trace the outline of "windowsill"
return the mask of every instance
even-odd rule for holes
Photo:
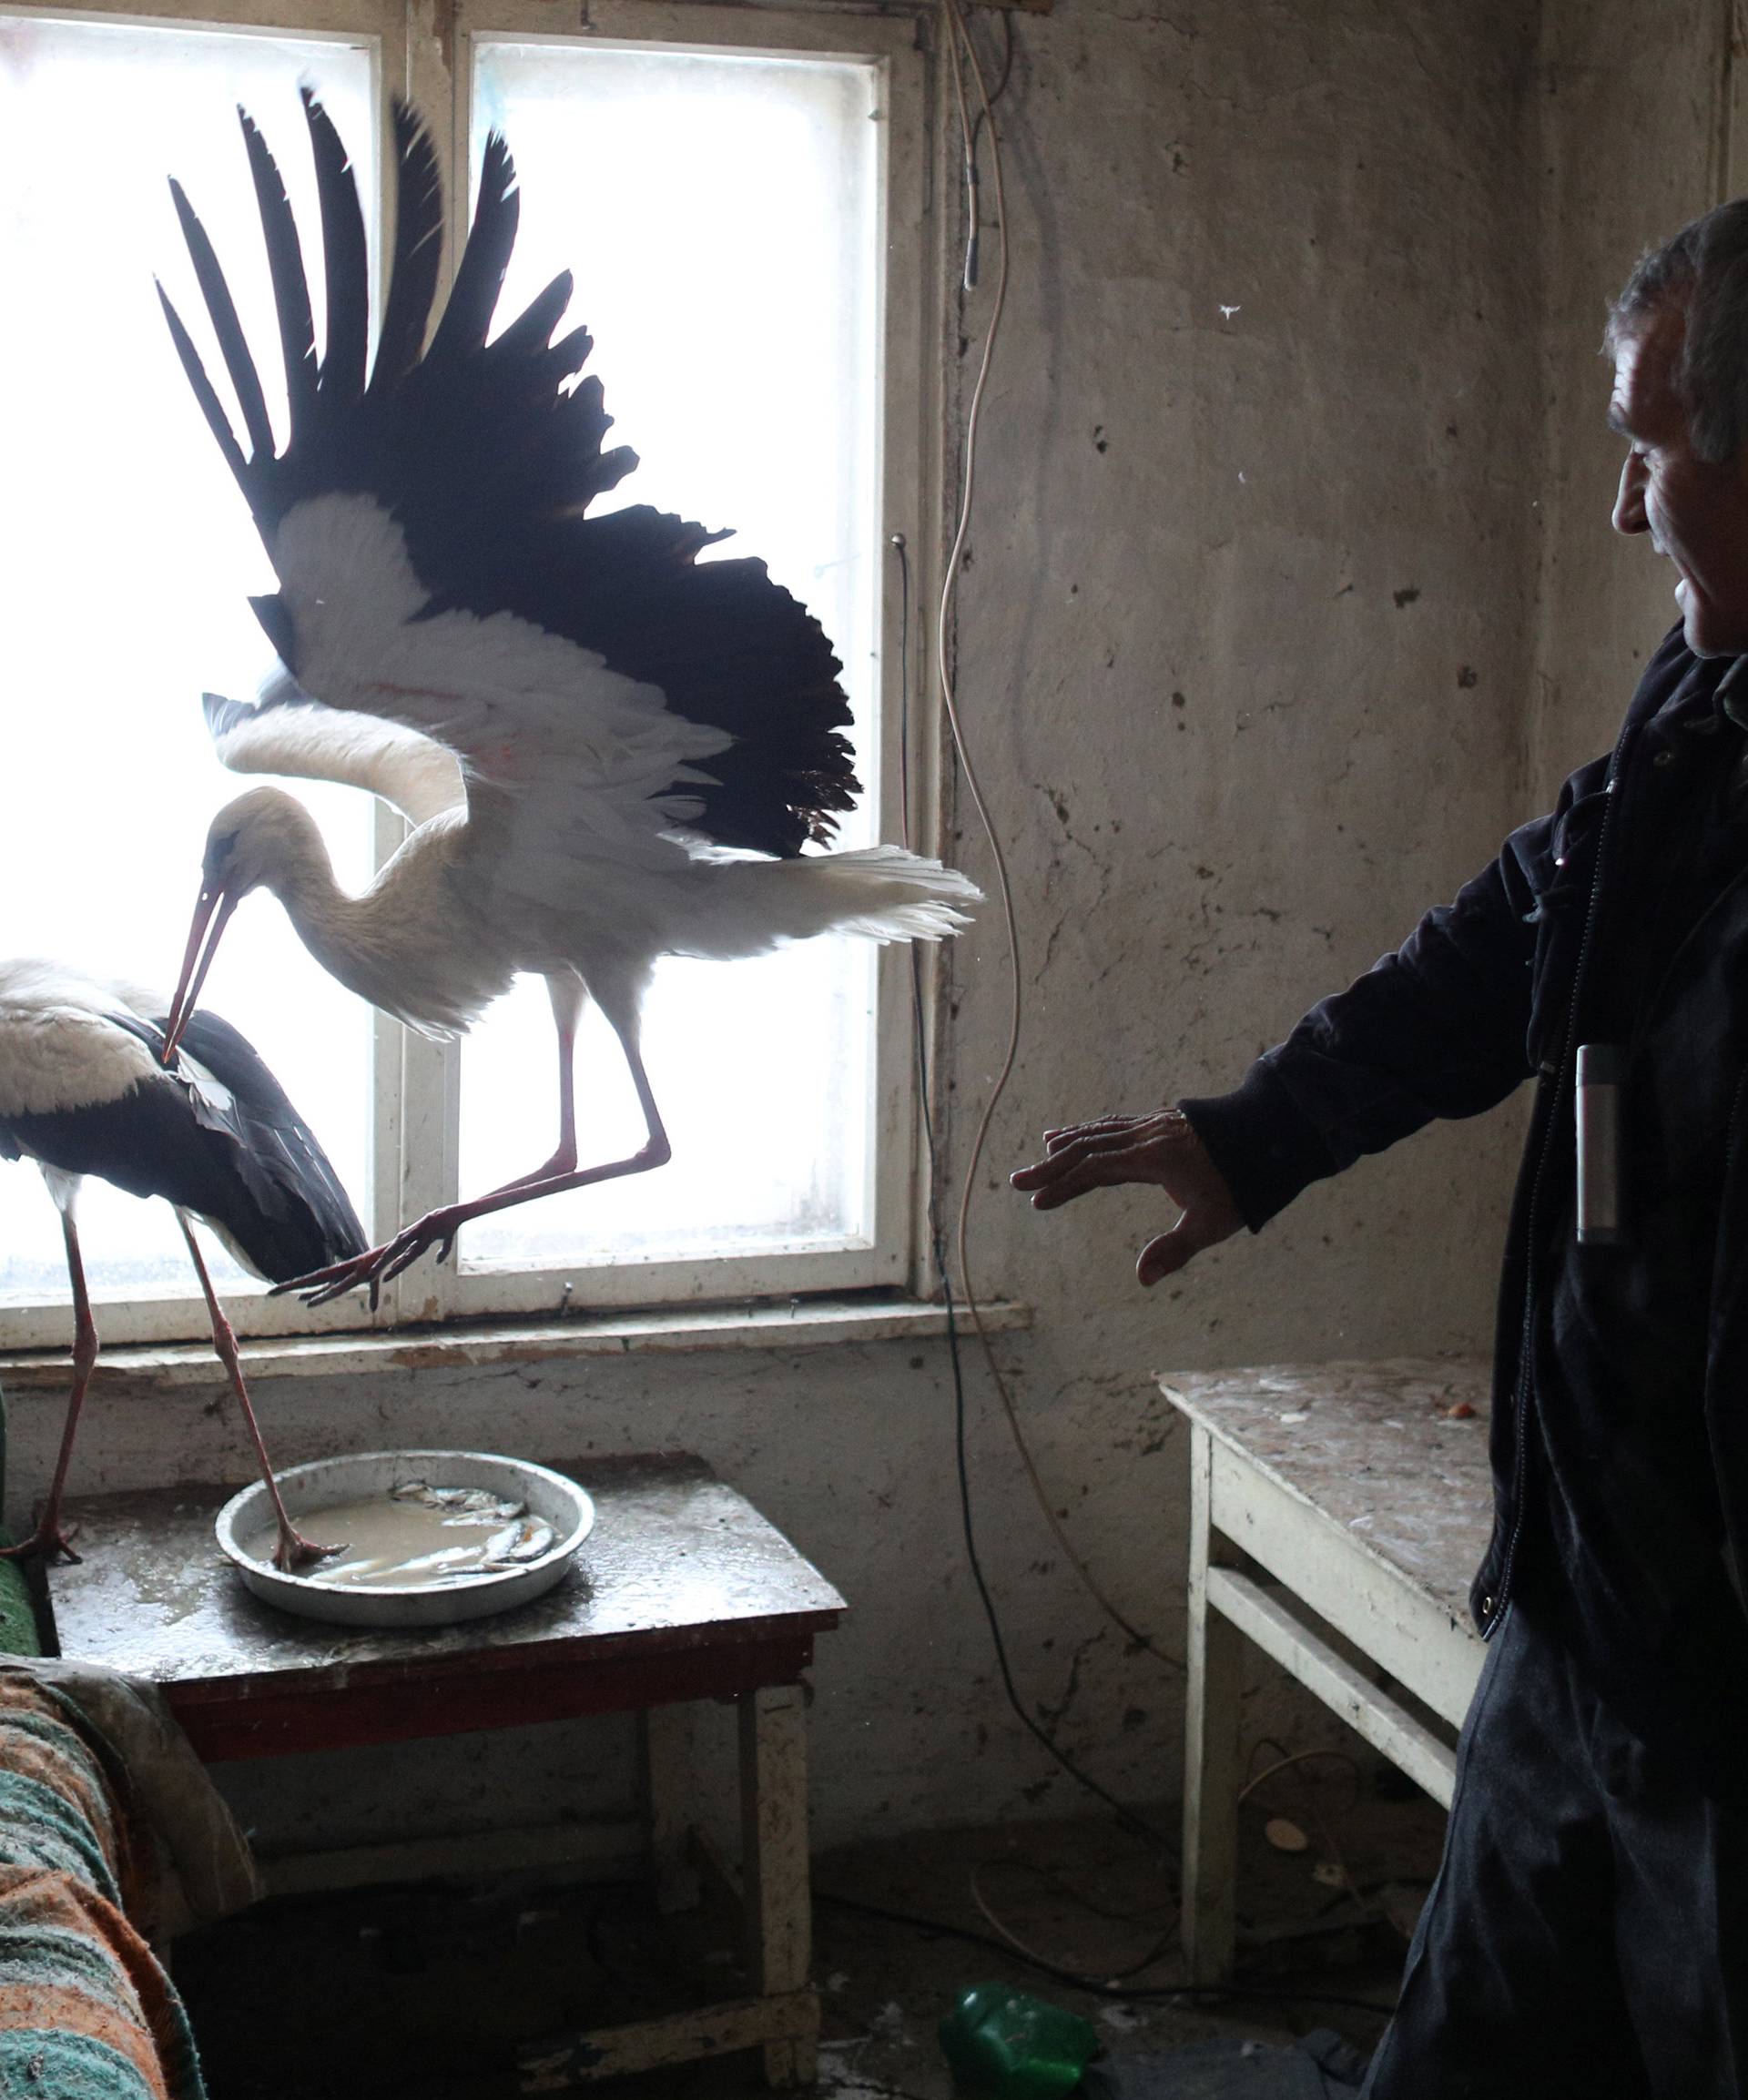
[[[242,1344],[242,1361],[250,1377],[366,1375],[643,1354],[822,1346],[827,1344],[935,1338],[947,1333],[947,1313],[942,1305],[898,1296],[860,1295],[764,1304],[715,1305],[639,1313],[616,1312],[544,1322],[474,1322],[382,1332],[264,1339]],[[161,1387],[211,1381],[217,1362],[208,1343],[116,1345],[103,1350],[97,1376],[121,1373]],[[64,1386],[71,1364],[65,1351],[0,1354],[0,1389],[22,1391]],[[1005,1300],[980,1307],[983,1328],[1005,1333],[1031,1326],[1031,1306]],[[970,1324],[961,1308],[958,1323],[964,1333]]]

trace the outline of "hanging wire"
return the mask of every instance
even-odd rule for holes
[[[961,721],[949,649],[950,624],[974,496],[978,439],[985,393],[1006,306],[1011,260],[1002,156],[993,117],[993,100],[958,0],[941,0],[955,96],[970,168],[971,127],[965,75],[969,64],[988,131],[999,259],[991,310],[966,419],[960,500],[938,610],[936,639],[940,691],[959,766],[991,854],[1008,949],[1010,994],[1007,1039],[1003,1055],[974,1133],[963,1178],[955,1239],[960,1289],[1015,1446],[1042,1511],[1060,1548],[1092,1597],[1132,1644],[1180,1672],[1184,1666],[1130,1620],[1105,1591],[1066,1532],[1036,1466],[982,1315],[969,1254],[970,1222],[977,1180],[993,1118],[1015,1068],[1023,1023],[1022,959],[1012,888],[1001,842],[987,805]]]
[[[1168,1839],[1083,1770],[1024,1705],[1013,1676],[1004,1634],[977,1545],[967,1450],[967,1398],[954,1289],[940,1213],[939,1157],[930,1098],[930,1080],[920,959],[911,949],[915,1050],[922,1124],[929,1167],[928,1227],[931,1262],[941,1291],[954,1398],[955,1459],[961,1523],[967,1559],[991,1635],[1004,1693],[1015,1717],[1066,1773],[1111,1809],[1123,1827],[1152,1847],[1171,1852]],[[899,561],[900,580],[900,736],[909,725],[909,634],[910,573],[907,550],[902,535],[894,535],[891,544]],[[901,790],[909,800],[909,770],[901,762]],[[908,844],[910,820],[906,815],[902,839]]]
[[[968,203],[968,222],[962,281],[966,291],[974,290],[977,286],[981,219],[978,146],[986,120],[990,123],[993,138],[992,117],[981,104],[973,114],[971,129],[965,136],[965,170]],[[993,89],[989,93],[987,109],[991,112],[1007,89],[1011,73],[1015,46],[1011,12],[1006,8],[999,10],[1005,37],[1001,71]],[[965,25],[969,43],[969,21]]]
[[[1004,55],[997,86],[990,89],[958,0],[941,0],[962,140],[969,222],[964,273],[966,289],[976,287],[981,188],[977,149],[985,127],[990,134],[999,260],[993,299],[966,420],[960,503],[938,608],[936,639],[940,695],[960,771],[991,852],[1006,936],[1010,970],[1009,1036],[1001,1063],[976,1128],[960,1194],[955,1242],[960,1289],[1013,1440],[1039,1503],[1062,1551],[1094,1599],[1131,1642],[1175,1669],[1184,1667],[1132,1624],[1105,1594],[1063,1529],[1035,1465],[971,1284],[969,1258],[970,1217],[979,1167],[997,1106],[1013,1073],[1023,1020],[1021,957],[1013,894],[1002,846],[984,797],[960,719],[947,643],[974,497],[976,453],[983,402],[1008,294],[1010,254],[1002,167],[992,107],[1009,84],[1015,52],[1011,23],[1003,13]],[[989,1628],[1005,1697],[1016,1718],[1064,1771],[1113,1811],[1122,1827],[1169,1858],[1174,1849],[1164,1835],[1088,1774],[1024,1706],[1013,1677],[1003,1632],[978,1551],[967,1455],[967,1405],[955,1293],[940,1213],[940,1155],[931,1107],[930,1063],[920,958],[910,949],[916,1064],[929,1176],[928,1224],[930,1256],[942,1296],[954,1395],[956,1469],[967,1559]],[[1299,1999],[1389,2012],[1372,2002],[1317,1993],[1182,1987],[1123,1991],[1123,1983],[1157,1964],[1177,1935],[1176,1921],[1119,1977],[1092,1980],[1049,1960],[1015,1933],[994,1911],[973,1869],[971,1895],[1000,1939],[819,1892],[818,1900],[867,1915],[1001,1949],[1049,1976],[1108,1996],[1201,2000],[1222,1997]],[[900,603],[899,765],[901,844],[910,845],[910,671],[911,576],[906,538],[895,533],[889,543],[899,562]],[[980,106],[973,120],[966,94],[967,64],[976,82]],[[1115,1915],[1061,1883],[1063,1893],[1103,1917]]]

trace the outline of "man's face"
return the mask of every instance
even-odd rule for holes
[[[1686,305],[1673,303],[1652,310],[1617,340],[1610,424],[1630,442],[1611,522],[1621,533],[1649,533],[1655,550],[1672,562],[1678,578],[1675,589],[1688,645],[1700,655],[1748,653],[1748,447],[1735,461],[1721,465],[1701,459],[1692,442],[1687,410],[1675,391],[1674,378],[1686,328]]]

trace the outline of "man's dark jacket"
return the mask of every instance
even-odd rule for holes
[[[1540,1418],[1552,1402],[1580,1418],[1592,1398],[1570,1365],[1558,1374],[1571,1391],[1537,1395],[1535,1335],[1572,1232],[1574,1051],[1580,1043],[1636,1041],[1653,1050],[1628,1069],[1626,1099],[1662,1130],[1681,1131],[1709,1116],[1709,1215],[1700,1222],[1711,1275],[1698,1280],[1695,1354],[1712,1477],[1703,1485],[1741,1568],[1748,1565],[1748,1175],[1739,1146],[1748,1048],[1748,864],[1698,902],[1665,954],[1656,920],[1633,910],[1683,821],[1681,786],[1700,756],[1744,741],[1723,713],[1748,695],[1736,659],[1696,659],[1675,630],[1662,644],[1641,679],[1614,752],[1570,776],[1552,813],[1516,830],[1497,859],[1346,991],[1322,1002],[1227,1095],[1182,1103],[1231,1188],[1245,1222],[1255,1231],[1310,1183],[1441,1117],[1466,1117],[1496,1106],[1528,1078],[1537,1080],[1533,1114],[1509,1231],[1499,1312],[1491,1449],[1496,1509],[1493,1538],[1470,1595],[1478,1624],[1489,1633],[1512,1594],[1530,1496],[1525,1484],[1549,1425]],[[1635,1452],[1596,1436],[1571,1470],[1582,1528],[1631,1505]],[[1649,1567],[1684,1543],[1672,1535],[1638,1541]],[[1630,979],[1641,1002],[1634,1018],[1616,1010]],[[1643,1436],[1660,1436],[1656,1415],[1646,1413]]]

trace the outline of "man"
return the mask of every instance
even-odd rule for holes
[[[1552,814],[1516,831],[1497,860],[1347,990],[1317,1007],[1228,1094],[1047,1132],[1047,1157],[1012,1177],[1042,1210],[1114,1183],[1155,1182],[1183,1211],[1176,1227],[1143,1249],[1138,1278],[1152,1285],[1245,1224],[1256,1231],[1306,1185],[1439,1117],[1479,1113],[1533,1079],[1535,1109],[1504,1260],[1492,1439],[1496,1528],[1471,1600],[1490,1649],[1463,1738],[1444,1862],[1409,1953],[1400,2001],[1366,2085],[1376,2100],[1723,2100],[1748,2095],[1748,200],[1702,218],[1640,263],[1611,316],[1611,423],[1629,444],[1612,522],[1672,562],[1681,620],[1646,669],[1613,755],[1574,774]]]

